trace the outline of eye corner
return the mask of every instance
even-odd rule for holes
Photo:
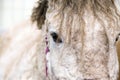
[[[61,38],[60,37],[57,41],[57,43],[62,43],[63,42]]]

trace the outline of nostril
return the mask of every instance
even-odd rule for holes
[[[51,35],[53,39],[54,42],[58,43],[62,43],[61,37],[60,39],[58,35],[58,34],[54,32],[52,32]]]

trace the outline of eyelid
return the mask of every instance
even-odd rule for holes
[[[49,31],[50,33],[54,33],[53,32],[57,33],[56,29],[50,28]]]

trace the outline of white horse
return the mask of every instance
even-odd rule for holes
[[[2,36],[4,40],[1,42],[0,57],[0,80],[117,80],[119,69],[118,59],[115,44],[119,37],[120,31],[120,22],[119,24],[120,19],[119,4],[119,0],[114,1],[112,0],[38,0],[38,6],[33,9],[32,20],[28,21],[21,25],[12,29]],[[47,53],[46,51],[47,48]]]

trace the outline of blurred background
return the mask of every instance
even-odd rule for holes
[[[0,0],[0,35],[2,33],[11,27],[13,27],[13,26],[26,20],[29,19],[32,12],[33,6],[36,4],[34,3],[38,0]]]
[[[29,19],[31,15],[33,7],[37,1],[38,0],[0,0],[0,34],[1,34],[10,28],[16,25]],[[117,44],[117,49],[119,57],[119,63],[120,61],[120,40]],[[120,80],[119,78],[118,80]]]

